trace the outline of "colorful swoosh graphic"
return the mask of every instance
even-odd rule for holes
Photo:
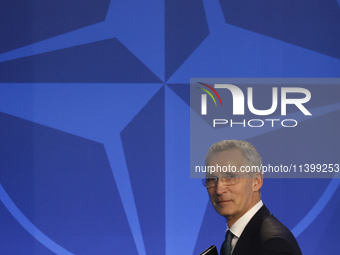
[[[207,87],[213,91],[219,100],[219,101],[222,107],[222,102],[220,97],[216,90],[211,86],[207,84],[200,82],[198,82],[198,83]],[[214,97],[208,90],[198,87],[197,88],[201,89],[211,96],[211,97],[213,100],[216,106],[217,106],[217,105],[216,101]]]

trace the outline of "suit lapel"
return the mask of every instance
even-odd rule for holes
[[[239,239],[236,245],[232,254],[232,255],[236,255],[255,254],[259,249],[259,245],[261,244],[260,237],[260,231],[261,225],[264,219],[270,215],[270,213],[268,209],[267,209],[264,204],[259,210],[253,217],[246,226]]]

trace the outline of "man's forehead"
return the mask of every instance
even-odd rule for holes
[[[207,171],[206,177],[208,178],[213,177],[222,178],[226,177],[242,175],[243,173],[239,171],[232,172],[234,171],[226,172],[221,171],[209,172]]]
[[[224,173],[226,174],[216,173],[207,173],[206,176],[206,178],[225,178],[230,176],[231,175],[235,175],[233,174],[228,173],[230,174],[228,174]]]
[[[215,177],[220,178],[227,177],[231,175],[242,175],[247,164],[244,156],[243,155],[241,150],[236,148],[224,150],[222,151],[214,152],[211,156],[207,166],[206,167],[206,177]]]

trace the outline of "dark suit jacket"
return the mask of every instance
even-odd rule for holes
[[[298,255],[302,255],[301,251],[295,238],[288,228],[287,228],[277,219],[271,214],[267,208],[263,205],[260,209],[249,222],[242,233],[233,251],[232,255]]]

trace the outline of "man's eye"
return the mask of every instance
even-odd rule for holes
[[[216,179],[214,178],[206,178],[206,183],[212,183],[216,181]]]

